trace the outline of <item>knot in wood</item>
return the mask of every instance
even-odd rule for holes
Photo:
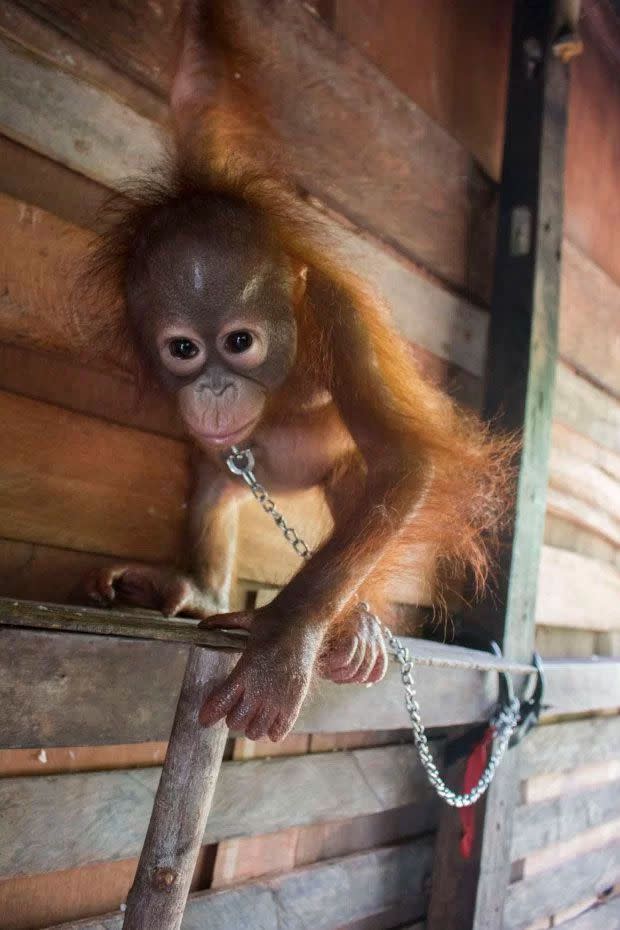
[[[152,884],[155,890],[162,891],[170,891],[178,877],[178,873],[169,868],[159,868],[154,871]]]

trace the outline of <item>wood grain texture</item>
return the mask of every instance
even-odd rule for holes
[[[0,440],[1,473],[0,520],[5,536],[24,541],[129,557],[175,561],[180,554],[188,486],[187,455],[184,445],[169,439],[138,432],[15,395],[0,393],[0,417],[4,425]]]
[[[548,498],[548,511],[552,514],[567,519],[603,537],[616,546],[620,546],[620,455],[557,423],[553,427],[553,442],[550,465],[550,480]]]
[[[15,142],[4,135],[0,135],[0,156],[3,168],[0,178],[0,189],[3,194],[50,212],[66,222],[88,229],[101,232],[104,227],[99,213],[111,194],[108,189],[21,144]]]
[[[577,369],[584,372],[594,381],[614,393],[617,398],[620,394],[620,335],[617,322],[617,309],[620,298],[620,260],[617,260],[616,279],[596,264],[583,248],[565,239],[563,246],[563,270],[560,323],[560,355]],[[567,209],[567,217],[571,216],[569,199]],[[592,185],[587,185],[587,190],[592,191]],[[620,94],[618,99],[620,112]]]
[[[570,627],[594,631],[607,631],[620,629],[620,572],[611,565],[564,550],[545,546],[542,553],[536,609],[536,622],[547,626]]]
[[[508,56],[510,38],[511,4],[508,0],[484,0],[473,5],[465,0],[422,0],[412,4],[406,0],[391,0],[389,7],[379,0],[333,0],[323,15],[330,27],[372,60],[382,72],[476,157],[493,178],[500,179]],[[313,2],[312,6],[321,12],[321,2]],[[483,98],[485,107],[478,105]]]
[[[573,86],[567,144],[566,200],[567,204],[567,230],[572,240],[595,262],[620,284],[620,240],[617,191],[620,185],[620,165],[617,155],[620,144],[620,82],[617,61],[607,49],[614,49],[614,38],[613,23],[618,21],[610,9],[605,17],[605,5],[585,0],[580,30],[584,43],[584,52],[573,63]],[[602,28],[596,30],[593,26],[597,11],[603,17]],[[607,374],[617,379],[617,372]]]
[[[556,385],[554,399],[554,419],[578,433],[587,436],[594,442],[616,453],[620,453],[620,402],[606,391],[596,386],[560,361],[556,371]],[[587,338],[596,327],[594,325]]]
[[[148,172],[164,155],[163,138],[156,124],[122,102],[110,93],[55,67],[49,63],[25,54],[22,49],[3,37],[0,61],[0,126],[6,135],[42,154],[53,153],[56,160],[106,186],[117,188],[129,177]]]
[[[616,547],[611,541],[584,527],[579,526],[567,518],[548,513],[545,522],[545,543],[553,548],[560,548],[577,553],[588,558],[594,558],[620,568],[620,548]]]
[[[504,912],[504,930],[526,930],[534,920],[552,915],[572,904],[603,893],[614,885],[620,871],[620,843],[614,843],[603,849],[594,851],[532,877],[515,883],[509,887]]]
[[[19,748],[141,742],[167,739],[187,649],[171,643],[89,636],[83,634],[51,633],[4,628],[0,630],[0,700],[17,710],[0,721],[0,747]],[[297,724],[297,732],[342,732],[356,730],[402,730],[408,728],[401,683],[393,663],[385,680],[371,689],[321,683],[304,708]],[[416,678],[424,720],[430,727],[464,724],[488,718],[496,702],[497,688],[494,674],[467,670],[457,667],[416,667]],[[555,660],[547,663],[547,700],[551,714],[572,714],[616,709],[620,704],[620,677],[616,660],[602,659],[595,662]],[[598,750],[581,748],[582,760]],[[570,731],[562,731],[558,741],[570,740]],[[423,640],[412,644],[416,650],[424,646]],[[580,757],[569,756],[575,766]]]
[[[180,930],[182,920],[204,833],[219,775],[228,733],[225,720],[220,720],[208,728],[199,726],[198,718],[206,689],[219,686],[227,679],[236,663],[236,657],[229,654],[215,653],[192,645],[189,653],[165,760],[154,797],[152,809],[133,884],[128,895],[123,930],[151,930],[154,926],[166,930]]]
[[[84,338],[76,324],[71,308],[71,285],[90,242],[90,234],[55,217],[5,195],[0,195],[0,227],[3,231],[3,247],[0,259],[0,339],[28,347],[56,351],[72,350],[76,354],[84,350]]]
[[[250,927],[254,930],[299,930],[304,926],[319,930],[331,930],[335,927],[343,927],[370,914],[388,910],[398,904],[402,906],[404,920],[414,920],[423,913],[432,860],[432,843],[428,838],[400,845],[363,853],[296,870],[281,876],[224,890],[190,895],[182,930],[204,930],[207,921],[213,926],[235,930]],[[120,930],[123,916],[118,914],[63,925],[55,930]]]
[[[141,396],[135,383],[129,376],[119,372],[102,371],[86,363],[81,363],[71,356],[35,351],[21,347],[0,344],[0,390],[32,398],[122,425],[177,438],[184,438],[184,433],[172,398],[153,390]]]
[[[516,811],[512,848],[513,861],[523,858],[532,852],[554,844],[562,843],[575,837],[579,834],[613,820],[620,818],[620,785],[617,781],[582,793],[573,793],[537,803],[519,806]]]
[[[430,802],[434,797],[411,745],[222,764],[213,804],[201,845],[237,837],[252,837],[325,822],[334,822],[375,814],[415,803]],[[145,769],[0,779],[0,806],[4,812],[0,829],[0,878],[67,869],[98,862],[137,857],[143,843],[161,771],[157,766]],[[428,805],[431,824],[435,816],[435,805]]]
[[[400,244],[403,250],[442,277],[483,295],[488,287],[493,197],[469,155],[362,55],[338,39],[302,4],[289,0],[275,6],[262,0],[241,0],[234,7],[254,49],[260,49],[259,82],[290,155],[298,180],[306,189],[384,239]],[[31,4],[36,11],[125,72],[136,73],[166,94],[174,51],[172,28],[178,7],[174,2],[154,13],[146,2],[126,6],[106,4],[78,11],[74,5],[52,2]],[[117,151],[111,166],[91,150],[80,154],[82,173],[115,185],[119,162],[124,163],[130,146],[116,133]],[[63,114],[77,129],[89,115],[83,113],[97,88],[88,87],[65,92],[68,98]],[[37,101],[27,100],[21,108],[6,105],[4,132],[19,140],[29,133],[25,111]],[[137,123],[132,148],[143,160],[150,146],[142,123]],[[54,157],[66,164],[76,165],[75,154],[61,139]],[[119,127],[115,107],[100,101],[114,129]],[[44,65],[35,64],[40,83],[46,89]],[[14,61],[13,70],[23,75],[31,73]],[[53,123],[58,107],[48,119]],[[23,79],[12,79],[21,88]],[[364,159],[357,157],[363,147]]]
[[[521,774],[524,779],[550,773],[568,773],[582,765],[603,764],[620,757],[620,716],[611,716],[549,724],[534,730],[522,744]]]

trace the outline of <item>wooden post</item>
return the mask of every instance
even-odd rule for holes
[[[178,930],[181,925],[193,873],[204,832],[223,755],[228,729],[223,721],[208,729],[202,728],[198,722],[198,714],[206,693],[211,690],[229,674],[238,656],[194,646],[190,651],[168,749],[135,879],[128,898],[123,930]]]
[[[553,50],[554,31],[565,25],[559,15],[563,4],[547,0],[515,0],[507,114],[488,357],[485,414],[506,428],[522,430],[523,442],[515,512],[502,554],[497,592],[477,609],[471,621],[483,626],[503,646],[504,654],[513,660],[530,658],[534,642],[536,593],[544,524],[554,378],[556,361],[563,206],[563,180],[568,84],[568,70]],[[501,930],[504,901],[510,873],[513,811],[519,795],[519,749],[511,750],[500,767],[484,802],[477,807],[477,848],[467,862],[459,854],[459,815],[453,810],[444,811],[440,823],[427,930]]]

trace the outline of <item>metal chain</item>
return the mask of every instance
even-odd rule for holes
[[[475,804],[485,793],[493,780],[496,770],[507,750],[512,736],[519,723],[519,700],[514,697],[509,705],[499,706],[489,724],[493,734],[493,746],[485,768],[478,782],[469,792],[460,794],[452,790],[442,778],[432,755],[421,716],[421,710],[418,702],[413,672],[414,662],[409,650],[371,610],[367,603],[361,601],[358,608],[376,622],[382,631],[392,656],[398,662],[405,695],[405,705],[411,724],[414,742],[420,762],[424,769],[428,779],[438,795],[450,806],[462,808]],[[254,474],[255,459],[250,449],[240,451],[233,446],[225,462],[232,473],[243,478],[264,511],[270,515],[296,553],[303,559],[308,560],[312,557],[312,551],[294,529],[289,526],[264,487],[257,480]]]
[[[233,445],[230,455],[226,458],[226,464],[232,473],[243,478],[262,508],[273,520],[276,525],[281,531],[287,541],[302,559],[309,560],[312,556],[312,551],[298,535],[294,529],[288,525],[284,517],[277,509],[275,503],[270,497],[264,487],[257,480],[253,472],[255,461],[252,451],[248,449],[240,451]]]

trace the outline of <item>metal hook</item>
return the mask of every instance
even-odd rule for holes
[[[509,748],[516,746],[531,729],[538,723],[543,705],[543,700],[545,688],[545,678],[543,662],[539,654],[535,651],[532,658],[532,663],[536,669],[536,682],[531,697],[519,700],[519,724],[512,736],[509,744]]]

